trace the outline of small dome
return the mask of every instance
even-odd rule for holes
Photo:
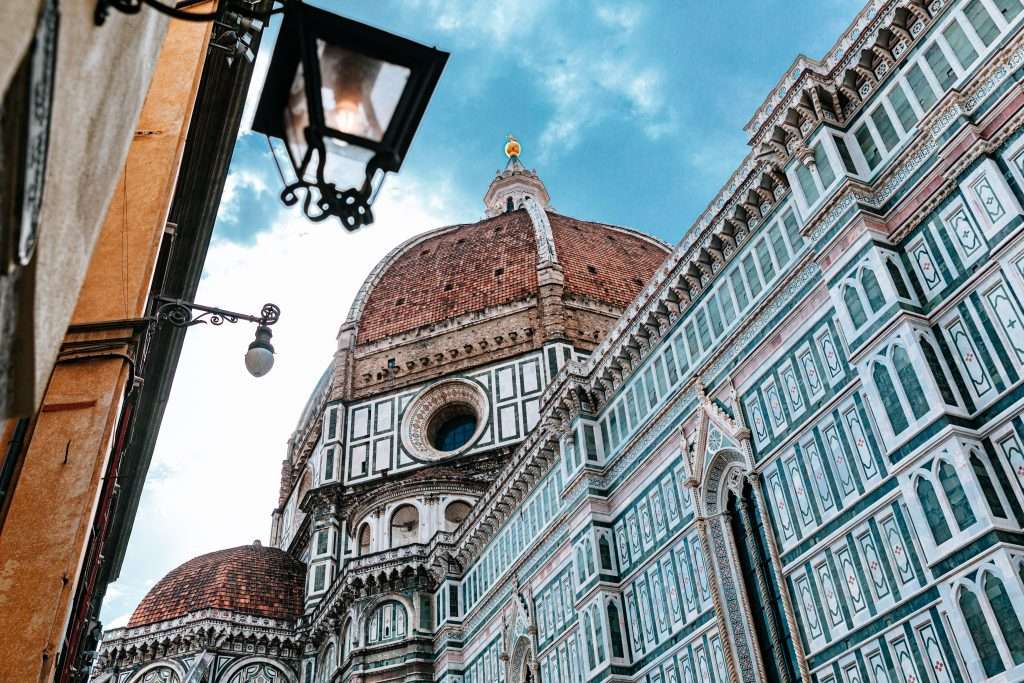
[[[281,550],[256,544],[216,551],[191,559],[165,575],[149,592],[134,611],[128,623],[129,628],[179,618],[194,612],[210,609],[219,609],[282,620],[295,620],[302,614],[305,566]]]

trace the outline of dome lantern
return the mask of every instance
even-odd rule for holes
[[[550,209],[550,197],[544,184],[534,170],[527,169],[523,164],[520,157],[522,148],[521,144],[513,134],[507,134],[504,151],[508,159],[505,168],[499,172],[491,183],[484,197],[486,216],[491,217],[522,208],[527,197],[544,209]]]

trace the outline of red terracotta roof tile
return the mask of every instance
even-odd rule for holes
[[[128,623],[129,628],[178,618],[194,612],[213,608],[284,620],[295,620],[302,614],[305,566],[280,549],[256,545],[248,545],[209,553],[188,561],[171,571],[154,586],[136,608]]]
[[[536,260],[536,245],[531,222],[524,209],[463,226],[412,245],[391,264],[378,280],[369,294],[360,320],[357,343],[364,344],[463,314],[523,299],[537,291]],[[497,268],[504,268],[502,275],[494,275]]]
[[[465,314],[525,299],[538,292],[536,239],[529,215],[522,209],[458,227],[406,247],[378,278],[368,295],[359,322],[357,344],[365,344]],[[669,249],[636,233],[606,225],[582,221],[548,212],[558,257],[564,268],[567,293],[626,308],[665,259]]]
[[[668,248],[637,233],[607,225],[584,221],[548,212],[559,261],[563,268],[567,293],[609,303],[621,308],[627,307],[642,290],[650,278],[663,263],[669,252]]]

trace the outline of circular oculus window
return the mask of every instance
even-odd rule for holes
[[[414,398],[405,412],[402,423],[401,434],[403,445],[410,455],[420,460],[435,461],[465,453],[480,438],[487,424],[488,398],[480,386],[474,382],[463,379],[451,379],[426,388]]]

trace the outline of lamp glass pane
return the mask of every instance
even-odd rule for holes
[[[325,122],[329,128],[378,142],[382,141],[411,73],[409,68],[373,58],[318,40],[318,46]]]
[[[349,144],[335,138],[325,138],[324,143],[327,154],[325,169],[325,179],[341,190],[361,187],[366,180],[367,165],[375,154],[372,150]],[[313,175],[315,170],[307,171],[307,176]]]
[[[298,169],[306,152],[307,146],[305,135],[305,130],[310,123],[310,118],[307,99],[305,93],[305,83],[303,65],[299,63],[289,91],[287,104],[284,114],[284,139],[295,168]]]
[[[328,128],[377,142],[381,142],[394,114],[399,100],[411,74],[408,68],[369,57],[317,40],[321,71],[321,94],[324,110],[324,119]],[[339,188],[361,187],[365,179],[367,164],[374,155],[374,151],[331,137],[324,137],[324,143],[327,156],[324,171],[325,179]],[[285,116],[285,140],[295,168],[300,169],[307,150],[305,131],[310,123],[303,68],[300,63],[291,86]],[[316,180],[316,160],[312,161],[303,173],[304,179],[311,182]]]

